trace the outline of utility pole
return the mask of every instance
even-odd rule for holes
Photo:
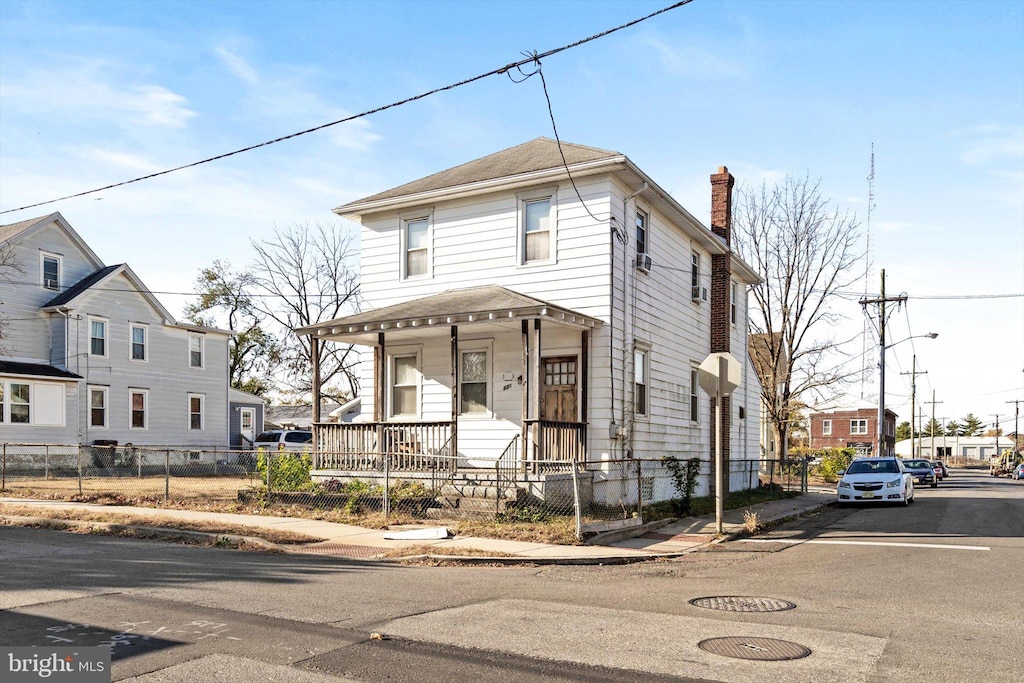
[[[885,337],[886,320],[885,313],[885,303],[890,302],[904,303],[907,298],[906,294],[891,298],[887,298],[885,292],[885,269],[881,269],[881,297],[874,299],[865,298],[860,301],[861,305],[875,304],[879,305],[879,347],[880,355],[879,362],[880,376],[877,437],[878,441],[878,457],[887,456],[885,433],[885,352],[886,348]]]
[[[999,446],[999,434],[1000,430],[999,425],[999,419],[1003,414],[991,414],[995,419],[995,432],[996,436],[995,449],[995,455],[998,459],[1000,455]]]
[[[932,419],[930,427],[931,439],[931,457],[928,459],[935,459],[935,453],[934,441],[935,431],[935,407],[936,403],[944,403],[935,401],[935,390],[933,390],[932,402],[926,402],[932,404]]]
[[[912,376],[911,415],[911,457],[916,457],[914,426],[916,387],[916,376],[920,374],[927,374],[927,371],[916,372],[916,353],[912,358],[912,370],[910,373],[902,372],[901,375],[905,375],[909,374]]]
[[[1019,439],[1018,422],[1020,409],[1020,405],[1024,400],[1013,400],[1006,402],[1015,404],[1014,427],[1014,453],[1016,453],[1019,447]]]

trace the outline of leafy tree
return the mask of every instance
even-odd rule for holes
[[[764,411],[784,458],[791,413],[796,401],[806,394],[832,393],[851,376],[841,363],[831,361],[840,345],[827,336],[842,317],[832,306],[839,292],[857,281],[855,267],[861,258],[858,223],[851,215],[831,206],[820,190],[820,182],[789,176],[772,187],[739,189],[733,223],[738,254],[759,274],[763,282],[753,288],[753,304],[749,321],[751,332],[759,336],[757,366],[762,377]]]
[[[896,440],[899,441],[911,439],[912,432],[910,423],[908,421],[904,421],[897,426],[896,431]]]
[[[954,420],[947,423],[945,429],[945,436],[957,436],[960,428],[959,423]]]
[[[983,423],[979,418],[975,417],[972,413],[968,413],[960,422],[960,436],[977,436],[981,434],[983,430]]]
[[[276,388],[272,374],[280,362],[281,345],[277,338],[262,327],[263,317],[253,303],[252,291],[257,283],[252,273],[232,271],[230,263],[216,259],[210,267],[202,269],[196,281],[198,296],[197,301],[185,307],[185,316],[196,324],[211,327],[221,324],[236,333],[229,342],[229,374],[232,387],[260,396]]]
[[[312,392],[312,354],[309,337],[294,335],[293,329],[335,319],[358,311],[358,277],[352,265],[357,255],[353,243],[353,234],[340,224],[332,223],[298,224],[286,229],[276,229],[273,239],[251,243],[257,255],[252,270],[255,292],[263,296],[253,298],[253,307],[280,327],[281,385],[302,398]],[[322,394],[342,401],[358,393],[358,379],[355,373],[358,356],[351,344],[324,342],[317,345]]]
[[[922,432],[922,435],[927,437],[936,436],[942,436],[944,433],[944,428],[939,420],[933,418],[927,423]]]

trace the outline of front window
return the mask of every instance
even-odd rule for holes
[[[647,253],[647,232],[648,218],[647,214],[641,211],[636,211],[636,231],[635,235],[636,243],[636,251],[638,255]]]
[[[487,414],[487,378],[488,374],[487,361],[487,351],[468,351],[461,354],[460,392],[461,414]]]
[[[204,361],[204,336],[197,334],[189,334],[189,361],[190,367],[197,368],[202,368]]]
[[[419,383],[418,360],[416,355],[409,355],[405,356],[394,356],[392,363],[392,375],[393,379],[392,394],[392,416],[414,417],[418,416],[418,397]]]
[[[89,423],[90,427],[97,427],[104,428],[108,426],[107,417],[107,408],[108,390],[105,388],[90,388],[89,392],[90,398],[89,397],[90,414]]]
[[[852,435],[864,435],[868,434],[868,421],[865,419],[855,419],[851,420],[850,433]]]
[[[822,420],[822,432],[823,436],[830,436],[832,433],[832,420]]]
[[[148,420],[147,411],[147,407],[148,399],[147,392],[140,390],[130,390],[130,429],[146,429]]]
[[[203,430],[203,397],[200,395],[189,395],[188,399],[189,407],[189,430]]]
[[[648,373],[648,363],[647,352],[642,350],[635,350],[634,355],[634,404],[635,414],[640,415],[647,415],[648,410],[647,401]]]
[[[405,221],[405,244],[406,248],[405,261],[405,277],[411,277],[420,276],[428,274],[429,246],[429,227],[427,218]]]
[[[524,230],[524,262],[547,260],[551,258],[551,227],[550,223],[551,201],[549,197],[544,199],[524,202],[523,210]]]
[[[107,351],[106,343],[107,341],[107,321],[92,319],[90,322],[90,355],[97,356],[107,356]]]
[[[691,368],[690,377],[690,420],[696,423],[699,419],[699,395],[698,390],[699,386],[698,373],[697,369]]]
[[[61,260],[58,256],[42,254],[42,283],[45,288],[57,291],[60,287],[60,268]]]
[[[28,424],[31,420],[31,389],[29,384],[17,383],[10,383],[10,422],[17,424]]]
[[[130,359],[143,361],[147,359],[147,327],[139,325],[131,325],[131,352]]]

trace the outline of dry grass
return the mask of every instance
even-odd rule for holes
[[[750,510],[744,511],[744,517],[743,530],[750,534],[755,534],[764,526],[760,519],[758,512]]]
[[[300,544],[320,542],[326,539],[285,530],[271,529],[209,521],[181,520],[159,515],[144,515],[77,509],[57,509],[7,504],[1,504],[0,514],[35,517],[57,520],[71,520],[143,526],[221,534],[231,534],[243,536],[255,536],[276,544]]]
[[[451,526],[456,535],[472,536],[528,542],[562,545],[575,545],[581,542],[576,538],[575,519],[571,518],[557,518],[544,522],[508,522],[488,521],[484,522],[468,521],[460,521]]]
[[[77,477],[30,478],[7,479],[7,495],[42,498],[60,498],[68,496],[116,496],[142,500],[163,501],[167,487],[163,474],[157,476],[133,477],[83,477],[80,495]],[[192,477],[172,476],[169,481],[169,498],[177,500],[215,501],[237,501],[239,491],[251,488],[257,482],[248,476],[216,476]]]
[[[421,555],[483,557],[515,557],[515,554],[495,551],[488,551],[474,548],[452,547],[442,547],[424,544],[418,544],[391,549],[381,556],[387,558],[397,558]]]

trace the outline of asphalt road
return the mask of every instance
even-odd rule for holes
[[[1024,558],[1024,483],[956,470],[938,489],[919,489],[913,506],[844,508],[797,520],[757,538],[734,542],[677,560],[609,567],[399,567],[315,557],[270,555],[0,526],[0,643],[7,645],[113,645],[114,680],[163,681],[489,681],[653,681],[668,680],[751,681],[1024,681],[1024,612],[1019,587]],[[735,636],[742,652],[772,652],[772,639],[810,648],[811,655],[790,661],[751,661],[705,652],[699,641]],[[790,601],[796,608],[771,612],[739,612],[697,608],[688,600],[708,596],[754,596]]]

